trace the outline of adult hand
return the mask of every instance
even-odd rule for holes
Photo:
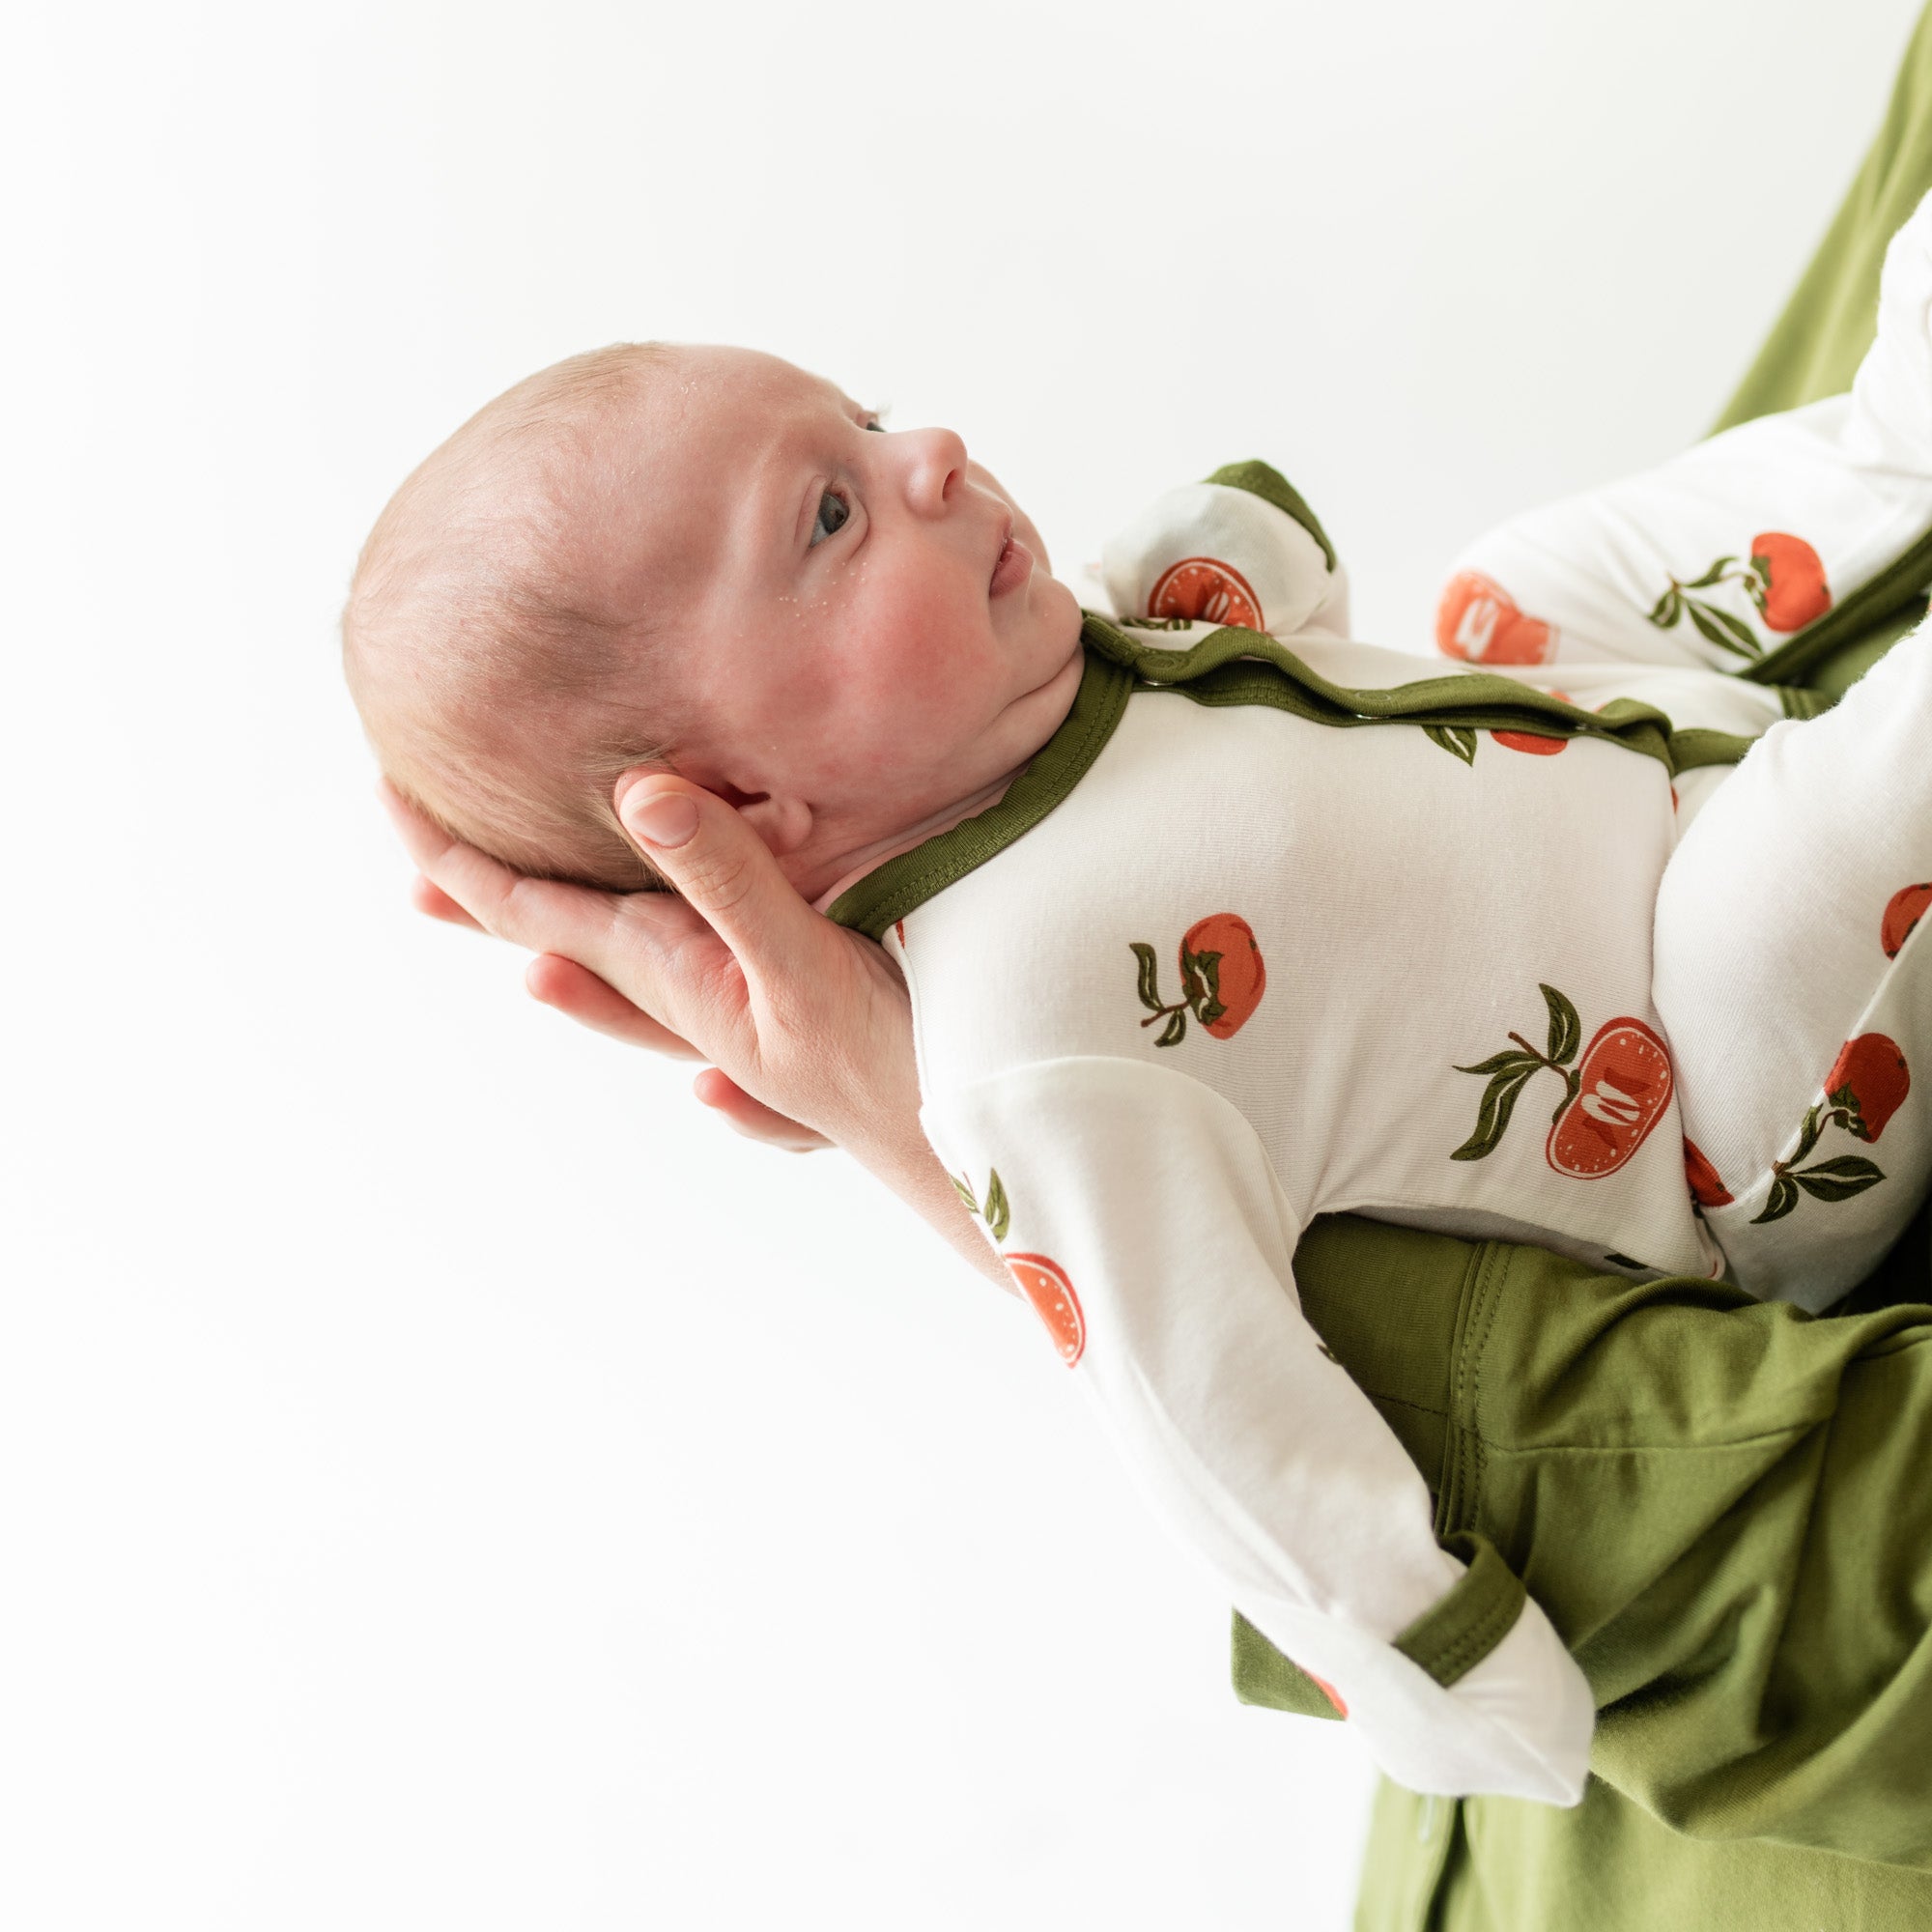
[[[695,784],[660,772],[618,781],[618,809],[627,832],[679,893],[612,894],[526,877],[446,835],[384,784],[382,798],[421,875],[414,903],[431,916],[472,925],[538,952],[527,979],[532,993],[582,1023],[632,1044],[712,1063],[696,1083],[697,1096],[753,1138],[798,1149],[832,1142],[846,1149],[991,1278],[1010,1286],[920,1131],[909,1002],[901,978],[881,948],[814,913],[795,893],[761,839],[727,804]]]

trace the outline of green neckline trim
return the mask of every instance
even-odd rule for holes
[[[1134,682],[1131,674],[1089,648],[1078,693],[1066,719],[995,805],[881,865],[838,896],[827,911],[830,918],[877,941],[897,920],[987,861],[1040,821],[1068,795],[1107,744],[1122,714]],[[1089,612],[1082,636],[1091,642],[1093,616]]]
[[[878,941],[894,923],[993,857],[1047,816],[1072,790],[1108,743],[1132,695],[1166,692],[1207,706],[1264,705],[1321,724],[1348,728],[1394,724],[1419,726],[1444,751],[1473,765],[1481,731],[1521,731],[1563,738],[1597,737],[1660,760],[1672,776],[1694,767],[1737,762],[1753,740],[1710,730],[1676,730],[1666,715],[1651,706],[1621,698],[1595,713],[1495,673],[1455,671],[1379,690],[1350,689],[1324,679],[1277,639],[1238,627],[1222,627],[1182,651],[1138,642],[1110,619],[1087,611],[1081,632],[1087,661],[1074,704],[1059,729],[995,805],[879,866],[838,897],[827,916]]]
[[[1144,688],[1168,690],[1208,706],[1261,704],[1341,729],[1396,723],[1419,726],[1446,750],[1473,763],[1478,731],[1513,730],[1564,738],[1598,737],[1660,760],[1673,776],[1694,767],[1738,761],[1754,740],[1707,729],[1677,729],[1664,712],[1633,699],[1616,698],[1595,713],[1494,672],[1451,671],[1375,691],[1342,687],[1321,676],[1276,637],[1237,627],[1222,627],[1184,651],[1139,643],[1111,622],[1089,615],[1088,643],[1131,670]]]

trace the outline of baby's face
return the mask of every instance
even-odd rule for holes
[[[1066,717],[1081,679],[1080,614],[1073,593],[1052,578],[1035,527],[950,430],[885,431],[836,386],[771,356],[730,348],[685,349],[653,387],[639,426],[649,442],[633,558],[677,600],[671,653],[664,662],[689,726],[675,761],[683,775],[737,800],[809,895],[839,875],[839,863],[972,799],[1020,768]]]

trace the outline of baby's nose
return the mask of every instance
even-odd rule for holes
[[[942,515],[956,489],[967,480],[969,459],[963,440],[951,430],[935,428],[909,433],[918,441],[910,453],[912,466],[907,481],[908,496],[914,506],[925,515]]]

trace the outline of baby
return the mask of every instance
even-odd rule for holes
[[[1300,1230],[1327,1211],[1536,1242],[1634,1274],[1704,1272],[1820,1306],[1861,1275],[1911,1216],[1932,1165],[1932,1130],[1910,1070],[1931,1030],[1932,648],[1907,639],[1826,716],[1767,679],[1772,639],[1932,574],[1932,203],[1892,242],[1876,342],[1852,394],[1731,432],[1643,476],[1508,526],[1463,560],[1443,599],[1440,669],[1348,639],[1344,576],[1321,523],[1276,471],[1243,463],[1160,498],[1106,550],[1110,616],[1080,610],[1024,514],[947,430],[891,432],[831,384],[744,349],[618,347],[558,364],[491,403],[407,480],[368,539],[344,620],[349,682],[389,778],[450,831],[524,869],[621,888],[651,882],[611,804],[619,774],[661,762],[733,803],[805,895],[887,946],[911,989],[925,1131],[1154,1504],[1257,1629],[1322,1683],[1385,1771],[1418,1790],[1577,1802],[1586,1773],[1592,1704],[1579,1671],[1494,1551],[1433,1504],[1408,1457],[1298,1314],[1291,1262]]]

